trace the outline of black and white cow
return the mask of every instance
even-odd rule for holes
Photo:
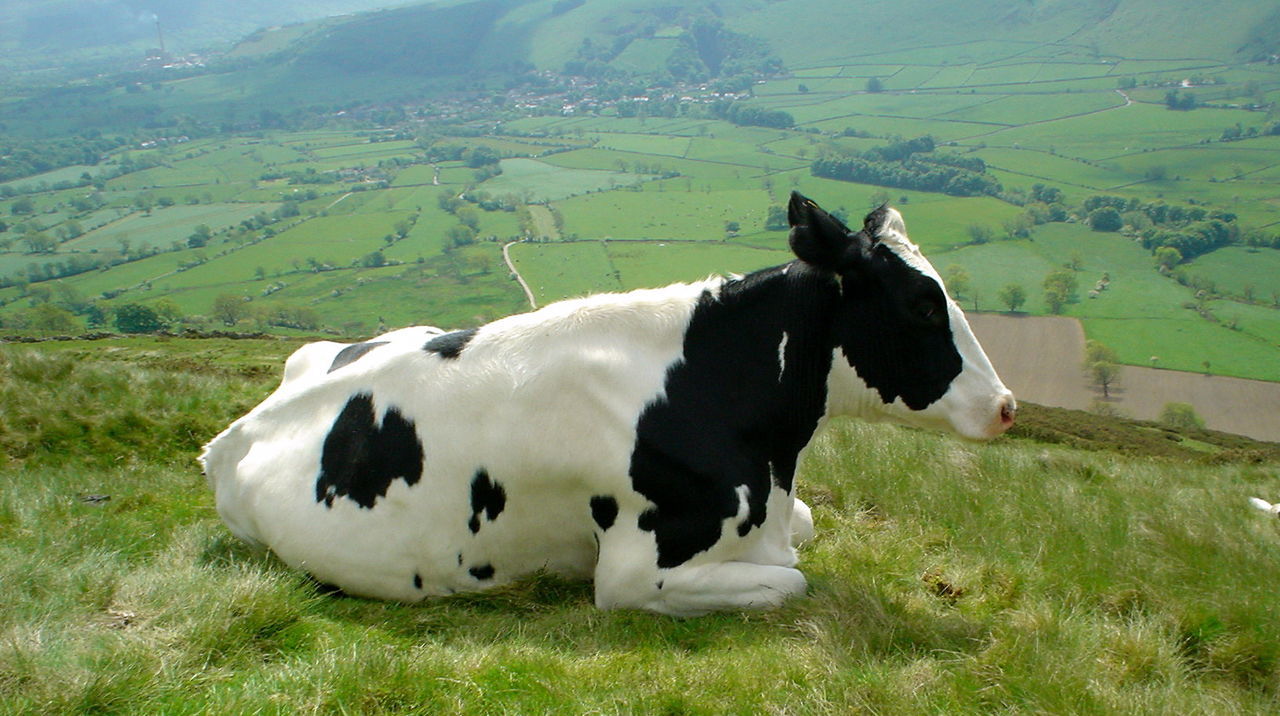
[[[235,535],[274,550],[285,562],[349,593],[404,601],[490,587],[539,569],[595,580],[596,605],[692,616],[714,610],[772,607],[807,588],[793,547],[814,533],[810,512],[792,491],[797,458],[827,416],[848,415],[944,429],[978,440],[999,436],[1012,424],[1015,405],[933,268],[906,235],[900,214],[885,207],[872,212],[854,233],[811,201],[795,193],[789,203],[790,243],[798,260],[748,275],[569,300],[462,332],[410,327],[355,345],[313,342],[289,358],[282,383],[272,395],[208,444],[202,458],[221,515]]]

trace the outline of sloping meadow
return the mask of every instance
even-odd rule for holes
[[[401,606],[326,593],[302,575],[236,542],[221,524],[194,459],[200,444],[269,391],[293,342],[147,340],[0,345],[0,689],[0,712],[261,713],[791,713],[1027,711],[1058,713],[1275,712],[1280,691],[1280,522],[1247,506],[1247,496],[1280,497],[1280,472],[1262,451],[1238,451],[1214,461],[1078,450],[1019,437],[981,445],[912,430],[839,421],[812,447],[801,470],[799,494],[813,506],[819,535],[801,551],[811,593],[770,614],[727,614],[687,620],[593,608],[590,585],[543,575],[491,592]]]

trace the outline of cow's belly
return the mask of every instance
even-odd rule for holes
[[[318,488],[325,438],[333,426],[329,416],[315,421],[312,428],[284,433],[246,425],[248,449],[235,466],[232,480],[218,479],[218,510],[239,536],[264,544],[289,564],[352,594],[407,601],[438,595],[486,588],[541,569],[573,577],[591,577],[598,554],[590,505],[593,495],[631,493],[627,466],[630,447],[625,430],[611,430],[607,421],[595,420],[591,450],[564,451],[568,434],[583,435],[587,424],[563,418],[531,441],[503,441],[497,436],[519,434],[491,415],[479,423],[485,427],[466,431],[467,420],[436,421],[421,412],[416,416],[425,456],[421,477],[413,484],[392,478],[370,507],[340,494],[327,502]],[[476,485],[482,470],[489,493],[501,492],[501,505]],[[513,421],[528,421],[530,416],[511,416]]]
[[[535,482],[502,481],[495,470],[494,482],[502,487],[506,499],[500,511],[473,508],[473,473],[426,472],[415,486],[396,479],[370,509],[342,497],[327,505],[316,497],[315,472],[299,468],[314,461],[266,441],[255,446],[242,463],[239,478],[248,487],[236,509],[250,512],[256,539],[276,553],[283,561],[351,594],[412,602],[428,596],[482,589],[543,569],[572,577],[590,577],[595,564],[596,548],[589,506],[591,490],[586,482],[569,477]],[[245,522],[243,513],[234,521]]]

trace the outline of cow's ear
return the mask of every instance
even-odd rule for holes
[[[789,241],[793,253],[803,261],[817,267],[838,272],[847,264],[852,254],[856,254],[855,238],[844,224],[807,198],[797,192],[792,192],[788,208],[788,220],[791,227]]]

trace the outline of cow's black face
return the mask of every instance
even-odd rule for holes
[[[877,393],[884,404],[892,404],[899,398],[912,411],[922,410],[944,396],[964,364],[951,331],[950,304],[933,270],[891,222],[900,222],[895,213],[883,207],[866,216],[862,230],[854,233],[811,201],[794,193],[788,210],[792,226],[791,244],[798,257],[810,264],[837,273],[842,289],[841,305],[832,328],[834,341],[864,384]]]
[[[936,280],[908,264],[885,244],[876,244],[868,261],[842,273],[842,311],[835,324],[836,339],[847,361],[867,385],[878,392],[882,401],[888,404],[899,398],[912,410],[921,410],[941,398],[962,369],[962,359],[954,343],[949,320],[948,300]]]

